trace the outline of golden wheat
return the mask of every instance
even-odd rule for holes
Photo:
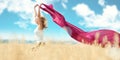
[[[23,35],[20,41],[18,41],[17,36],[12,37],[10,38],[14,40],[8,40],[11,42],[7,43],[1,43],[0,46],[0,60],[120,60],[120,48],[116,47],[109,47],[110,43],[111,42],[107,42],[108,43],[106,47],[107,48],[102,48],[98,43],[97,45],[97,40],[99,36],[99,33],[97,33],[96,36],[96,40],[94,40],[94,44],[92,45],[88,45],[80,43],[76,44],[67,43],[61,42],[54,42],[51,40],[45,43],[47,44],[43,45],[42,45],[37,48],[33,49],[32,48],[37,44],[31,44],[25,43],[25,38]],[[119,44],[117,43],[118,41],[118,35],[114,35],[116,36],[114,37],[116,41],[113,43]],[[106,42],[107,38],[105,36],[104,38],[105,42]],[[17,42],[22,42],[20,43]]]
[[[21,43],[23,44],[15,43],[3,43],[1,44],[0,45],[0,60],[112,60],[112,59],[106,52],[106,48],[96,47],[98,46],[93,46],[82,44],[69,44],[55,43],[57,44],[51,43],[46,43],[46,45],[42,45],[39,47],[33,50],[32,51],[32,47],[36,44],[25,44]]]

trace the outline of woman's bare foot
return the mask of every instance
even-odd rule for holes
[[[37,45],[32,48],[32,50],[39,48],[41,46],[45,45],[47,43],[43,42],[39,42]]]
[[[45,42],[39,42],[37,46],[40,47],[41,45],[45,45]]]

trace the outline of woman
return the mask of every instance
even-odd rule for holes
[[[43,38],[43,31],[47,26],[46,25],[46,21],[45,17],[42,17],[40,13],[40,9],[38,4],[37,3],[34,7],[35,18],[35,22],[37,25],[36,29],[34,30],[35,36],[37,40],[38,45],[37,46],[37,47],[41,45],[42,43],[44,46],[45,42]],[[38,10],[36,12],[36,7],[38,7]]]

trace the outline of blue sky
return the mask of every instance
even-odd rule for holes
[[[91,31],[101,29],[111,29],[120,32],[120,4],[120,0],[19,0],[21,1],[15,0],[0,0],[0,34],[3,38],[3,39],[10,38],[10,36],[16,34],[18,36],[24,35],[26,38],[27,39],[34,39],[34,32],[33,32],[36,27],[36,26],[33,21],[34,17],[32,16],[34,15],[33,11],[33,7],[36,3],[40,3],[53,4],[54,8],[62,14],[63,14],[66,20],[67,21],[80,28],[86,31]],[[43,32],[45,33],[44,35],[48,38],[50,38],[62,40],[68,40],[72,38],[67,34],[67,32],[63,30],[63,29],[53,22],[49,14],[48,14],[43,11],[42,12],[42,13],[46,18],[48,21],[48,28]]]

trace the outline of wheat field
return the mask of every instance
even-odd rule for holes
[[[46,44],[44,45],[42,45],[34,49],[31,48],[37,45],[35,44],[21,43],[13,42],[15,43],[9,42],[11,43],[0,43],[0,60],[120,60],[119,58],[120,56],[115,57],[113,56],[114,57],[110,57],[114,54],[110,55],[108,48],[103,48],[96,46],[92,46],[83,44],[79,44],[78,42],[78,44],[62,43],[56,43],[46,42]],[[118,52],[120,52],[119,50],[117,53],[118,53],[119,56],[119,53]]]

